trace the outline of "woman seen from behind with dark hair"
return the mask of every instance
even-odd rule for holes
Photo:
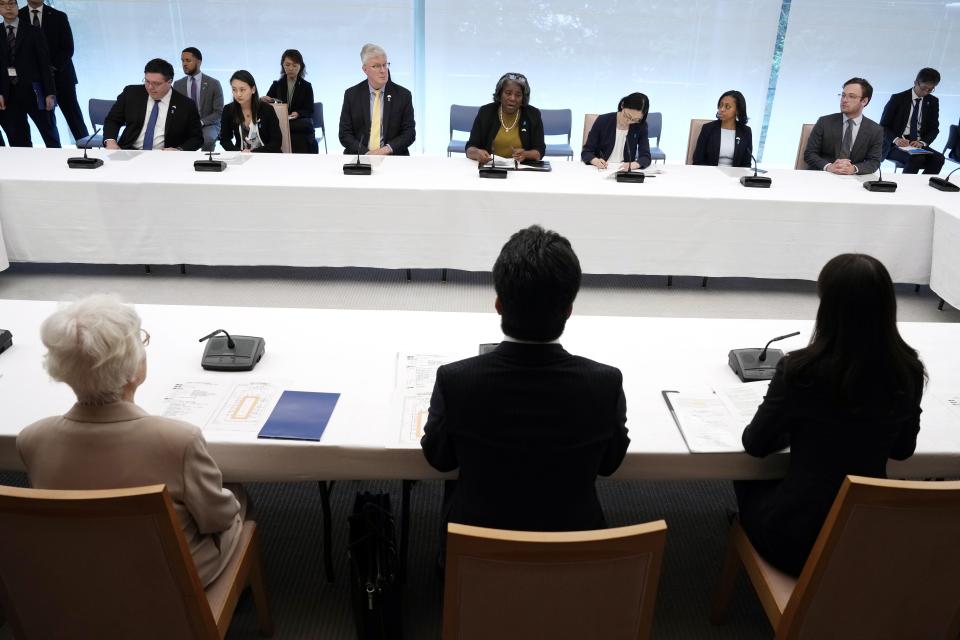
[[[581,158],[584,163],[595,166],[601,170],[606,169],[609,162],[622,163],[621,169],[626,169],[626,162],[632,162],[632,169],[643,169],[651,164],[651,158],[646,120],[649,109],[649,99],[644,93],[632,93],[619,101],[617,112],[599,115],[590,130],[582,149]]]
[[[717,119],[702,126],[692,158],[693,165],[750,167],[752,150],[752,130],[747,124],[748,120],[746,102],[742,93],[735,90],[723,92],[717,103]]]
[[[519,162],[542,160],[546,149],[542,119],[539,110],[530,105],[530,87],[526,77],[518,73],[507,73],[500,78],[494,91],[493,102],[481,107],[474,121],[465,150],[467,157],[482,163],[490,161],[492,155],[513,159]]]
[[[900,336],[896,320],[896,297],[889,273],[880,261],[863,254],[842,254],[827,262],[817,279],[820,303],[810,345],[781,358],[763,403],[742,435],[743,446],[750,455],[763,457],[790,446],[790,465],[785,479],[772,481],[739,481],[734,483],[742,526],[759,553],[777,569],[799,576],[846,474],[885,478],[887,459],[905,460],[913,454],[920,425],[920,404],[926,373],[918,355]]]
[[[313,120],[314,94],[311,83],[304,79],[306,67],[302,54],[297,49],[288,49],[281,55],[281,77],[273,82],[263,100],[269,102],[273,101],[287,103],[292,153],[319,153]]]
[[[238,70],[230,77],[230,84],[234,100],[223,108],[219,140],[223,149],[229,151],[278,153],[281,151],[282,135],[276,113],[270,105],[261,105],[254,77],[247,70]]]

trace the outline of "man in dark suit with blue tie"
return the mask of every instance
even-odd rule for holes
[[[505,338],[492,352],[439,367],[421,445],[427,461],[439,471],[460,470],[456,487],[446,499],[445,520],[483,527],[533,531],[589,530],[605,527],[605,519],[594,487],[597,475],[611,475],[619,466],[627,450],[626,405],[619,369],[568,353],[559,343],[582,279],[579,261],[566,237],[534,225],[516,233],[505,244],[493,268],[497,310]]]
[[[43,0],[28,0],[28,5],[19,10],[20,19],[40,28],[45,38],[49,50],[56,88],[57,103],[76,141],[89,135],[77,97],[76,88],[78,81],[72,58],[74,54],[74,41],[72,31],[67,14],[44,4]],[[52,126],[56,128],[55,111],[50,110]]]
[[[59,148],[61,144],[56,129],[52,126],[49,112],[53,110],[56,100],[56,91],[47,46],[42,32],[18,17],[18,0],[0,0],[0,14],[3,18],[3,46],[6,50],[6,63],[2,70],[7,76],[9,87],[5,109],[0,112],[0,122],[12,147],[32,147],[32,139],[27,117],[32,119],[48,148]]]
[[[106,117],[103,131],[104,147],[111,149],[162,150],[169,151],[181,150],[194,151],[200,149],[203,142],[203,133],[199,113],[195,102],[172,88],[174,70],[170,63],[161,59],[152,59],[144,67],[144,83],[140,85],[129,85],[125,87]]]
[[[939,100],[932,94],[940,80],[940,74],[936,69],[924,68],[918,72],[913,88],[893,95],[885,106],[880,122],[884,129],[884,157],[903,165],[903,173],[918,173],[921,169],[927,174],[938,174],[944,165],[944,156],[930,147],[939,133]],[[929,153],[911,153],[911,150],[923,150]]]

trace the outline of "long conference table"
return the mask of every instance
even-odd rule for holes
[[[868,252],[886,263],[895,281],[931,285],[952,304],[960,307],[959,252],[936,248],[960,227],[960,195],[931,190],[925,176],[888,175],[900,184],[897,193],[870,193],[860,186],[867,176],[841,177],[813,171],[771,170],[771,189],[744,189],[738,181],[746,169],[661,165],[662,172],[640,184],[622,184],[584,164],[554,158],[551,173],[512,172],[506,180],[480,180],[475,163],[466,159],[423,156],[376,158],[372,176],[343,176],[344,156],[260,155],[227,157],[231,164],[224,173],[197,173],[192,165],[202,154],[90,151],[106,163],[95,171],[69,170],[66,162],[77,150],[0,149],[0,268],[10,261],[53,263],[263,265],[489,270],[506,238],[519,228],[536,222],[569,236],[587,273],[776,278],[815,280],[821,266],[838,252]]]
[[[424,479],[445,477],[427,465],[416,443],[401,439],[402,404],[397,393],[397,353],[475,355],[478,343],[500,340],[499,317],[493,313],[405,312],[136,305],[152,338],[148,350],[148,375],[135,400],[150,413],[161,413],[173,384],[202,381],[271,382],[293,390],[336,392],[342,394],[320,442],[258,439],[252,432],[207,431],[209,448],[228,481],[298,481],[356,479]],[[604,317],[573,314],[561,342],[569,351],[617,366],[623,371],[631,444],[616,479],[741,479],[779,477],[786,471],[788,453],[757,460],[744,453],[690,454],[661,396],[661,389],[692,390],[741,384],[725,364],[729,348],[761,346],[771,337],[799,330],[801,335],[782,342],[786,351],[806,344],[812,327],[810,321]],[[57,307],[55,302],[0,300],[0,324],[14,332],[14,347],[0,355],[0,470],[23,470],[15,445],[16,435],[26,425],[42,417],[65,413],[75,400],[67,385],[51,381],[42,368],[43,347],[38,338],[38,325]],[[960,397],[960,325],[952,323],[900,323],[905,340],[918,349],[930,373],[916,455],[904,462],[889,462],[890,477],[928,478],[960,476],[960,407],[951,407],[946,399]],[[216,328],[266,338],[266,356],[253,372],[210,373],[199,366],[203,346],[196,340]]]

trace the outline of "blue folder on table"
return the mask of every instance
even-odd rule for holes
[[[340,395],[339,393],[331,393],[292,391],[283,391],[280,399],[258,434],[259,438],[271,438],[319,441],[329,421]]]

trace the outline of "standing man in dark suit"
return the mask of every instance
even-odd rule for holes
[[[918,173],[922,168],[926,174],[938,174],[944,165],[944,156],[930,147],[939,133],[939,100],[932,94],[940,80],[940,72],[931,68],[923,68],[918,73],[913,88],[893,95],[884,108],[880,123],[884,130],[884,157],[904,165],[903,173]],[[908,153],[908,149],[924,149],[930,153]]]
[[[161,59],[152,59],[144,67],[144,84],[126,86],[107,115],[103,130],[104,146],[109,149],[136,149],[148,150],[161,149],[167,151],[183,150],[192,151],[198,150],[203,142],[203,134],[199,114],[195,102],[172,89],[174,70],[170,63]],[[125,127],[121,136],[119,130]]]
[[[375,44],[365,44],[361,51],[362,69],[368,79],[345,91],[339,126],[339,139],[347,154],[363,153],[373,155],[409,155],[409,148],[415,140],[416,132],[411,92],[392,82],[389,75],[389,64],[385,50]]]
[[[567,353],[559,342],[581,282],[581,266],[567,238],[533,225],[514,234],[503,248],[493,268],[497,309],[505,339],[492,352],[439,367],[421,445],[427,461],[441,472],[459,469],[459,479],[445,510],[446,520],[470,525],[528,531],[586,530],[605,527],[605,519],[594,487],[597,475],[610,475],[619,467],[628,447],[625,398],[619,369]]]
[[[75,140],[81,139],[89,135],[76,94],[77,75],[72,60],[74,49],[73,35],[67,14],[44,4],[43,0],[27,0],[28,5],[20,9],[19,14],[20,19],[40,28],[45,37],[52,64],[56,90],[57,102]],[[55,110],[50,110],[52,125],[56,130]]]
[[[877,123],[863,116],[863,111],[872,98],[873,89],[869,82],[862,78],[852,78],[844,84],[840,99],[840,113],[820,117],[812,130],[804,152],[804,159],[809,169],[826,171],[843,175],[875,173],[882,159],[883,130]]]
[[[221,83],[217,80],[208,75],[201,73],[202,59],[202,53],[195,47],[188,47],[181,53],[181,64],[186,77],[177,80],[174,84],[174,90],[188,97],[196,103],[200,116],[203,133],[203,141],[202,150],[207,151],[212,151],[219,136],[221,125],[221,117],[224,105],[224,98]]]
[[[56,92],[49,54],[42,32],[18,17],[18,0],[0,0],[0,14],[3,18],[4,44],[7,61],[3,71],[7,76],[10,87],[6,107],[1,113],[0,121],[12,147],[32,147],[32,140],[27,115],[34,121],[47,148],[61,148],[56,129],[52,126],[49,112],[53,110],[56,102]]]
[[[3,121],[3,113],[6,109],[6,103],[9,97],[9,91],[8,60],[7,62],[8,51],[4,40],[0,47],[0,125]],[[0,147],[5,146],[4,136],[0,132]]]

